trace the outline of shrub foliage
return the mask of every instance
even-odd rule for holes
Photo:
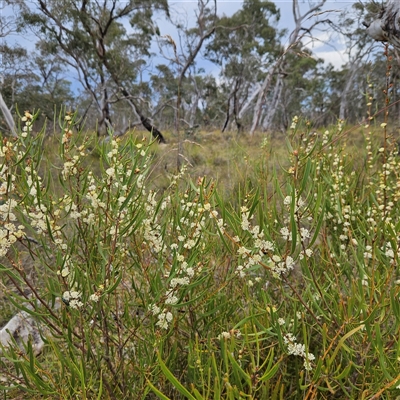
[[[38,349],[32,339],[24,344],[11,339],[1,347],[1,390],[11,397],[22,392],[31,398],[190,399],[272,399],[392,398],[399,393],[399,329],[400,317],[398,267],[400,248],[400,224],[396,215],[400,195],[399,160],[384,126],[379,127],[381,148],[374,146],[370,126],[365,128],[364,148],[347,147],[341,124],[317,135],[295,117],[287,141],[287,158],[274,167],[259,160],[250,160],[254,167],[250,180],[229,202],[219,195],[218,185],[204,177],[192,177],[183,170],[170,178],[169,187],[161,192],[154,189],[148,174],[153,161],[149,144],[129,138],[99,142],[75,130],[74,114],[67,114],[60,119],[60,141],[57,154],[49,154],[43,133],[34,131],[34,114],[23,114],[18,139],[3,139],[1,150],[0,185],[0,243],[3,308],[25,313],[36,322],[45,346]],[[265,158],[270,153],[269,142],[264,140]]]

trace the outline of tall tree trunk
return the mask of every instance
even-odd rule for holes
[[[279,74],[277,78],[271,103],[274,107],[269,107],[264,118],[263,123],[263,130],[268,130],[271,126],[278,107],[277,106],[280,102],[283,86],[283,79],[282,75]]]
[[[252,125],[250,131],[250,135],[253,135],[259,124],[260,118],[261,118],[262,108],[264,102],[264,98],[269,90],[272,82],[274,72],[282,61],[282,58],[281,58],[273,64],[269,69],[259,92],[257,101],[255,106]],[[275,105],[271,103],[270,107],[275,107]]]
[[[189,124],[189,126],[190,128],[194,126],[195,124],[196,112],[197,112],[200,95],[197,89],[195,93],[191,98],[191,106],[189,107],[188,116],[186,119]]]
[[[11,113],[2,96],[0,92],[0,108],[4,116],[5,121],[11,132],[12,136],[16,137],[17,136],[15,128],[15,124]]]
[[[326,0],[321,0],[316,4],[315,4],[307,11],[302,15],[300,11],[299,0],[292,0],[292,11],[295,24],[295,28],[290,35],[289,40],[289,44],[287,48],[284,52],[275,62],[270,68],[259,92],[257,102],[254,110],[252,128],[251,126],[250,135],[253,135],[259,124],[261,117],[264,100],[271,85],[273,75],[277,68],[278,70],[284,61],[286,53],[291,50],[296,43],[301,40],[302,36],[300,33],[303,28],[303,23],[310,15],[319,10],[325,4]],[[311,27],[304,31],[310,32],[313,27],[320,22],[317,22]],[[270,104],[269,105],[272,109],[276,108],[277,104]]]
[[[357,64],[350,64],[350,68],[351,68],[347,75],[346,83],[343,91],[341,95],[340,107],[339,114],[339,119],[344,121],[347,117],[348,111],[348,104],[349,94],[353,86],[353,82],[356,75],[359,64],[358,66],[358,62]]]
[[[258,83],[257,82],[257,86],[254,89],[251,95],[247,99],[240,109],[238,115],[239,120],[241,120],[243,117],[245,113],[250,106],[253,101],[258,95],[262,87],[262,85]]]

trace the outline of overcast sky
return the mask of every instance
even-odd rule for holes
[[[345,48],[344,41],[337,36],[332,37],[326,30],[330,28],[323,27],[320,31],[317,30],[313,31],[314,40],[304,44],[318,57],[322,58],[339,69],[346,61]],[[195,11],[197,8],[197,0],[169,0],[169,4],[171,9],[171,14],[178,18],[183,22],[187,22],[188,26],[193,26],[195,19]],[[333,20],[344,10],[349,9],[350,11],[352,5],[359,0],[352,0],[343,1],[335,0],[327,0],[323,8],[324,14],[318,18],[329,18]],[[281,16],[280,20],[278,24],[278,28],[285,29],[290,33],[294,26],[292,11],[292,0],[275,0],[276,5],[279,7]],[[232,15],[241,8],[243,0],[217,0],[218,14]],[[160,28],[161,35],[171,35],[178,42],[176,30],[171,24],[166,21],[165,17],[158,17],[156,21]],[[25,35],[25,37],[17,36],[6,38],[10,42],[16,42],[27,47],[34,47],[36,41],[34,35]],[[198,67],[204,67],[207,71],[217,75],[218,73],[216,66],[204,60],[197,59]],[[310,5],[309,0],[299,0],[302,12],[309,10]],[[157,57],[153,61],[153,65],[161,62],[168,63]],[[158,47],[155,43],[151,49],[158,54]],[[34,7],[35,0],[31,2]],[[315,4],[316,0],[310,3]],[[311,23],[311,18],[307,23]]]
[[[321,27],[322,30],[314,30],[313,35],[316,39],[305,44],[317,57],[322,58],[328,63],[331,63],[334,67],[339,68],[347,61],[345,51],[344,41],[337,36],[332,36],[325,31],[326,27]],[[333,0],[327,0],[323,8],[324,14],[320,15],[322,19],[327,18],[335,20],[335,17],[345,10],[351,11],[352,5],[360,0],[349,0],[345,1]],[[172,11],[189,21],[194,20],[194,13],[197,7],[197,0],[169,0]],[[278,28],[285,29],[290,33],[294,27],[291,0],[275,0],[274,3],[279,7],[281,16],[278,24]],[[232,15],[241,8],[243,0],[217,0],[218,14]],[[174,37],[174,28],[170,26],[162,21],[158,21],[161,29],[161,34],[168,34]],[[301,11],[305,12],[311,7],[309,6],[317,3],[317,1],[299,0]],[[310,24],[312,19],[307,22]]]

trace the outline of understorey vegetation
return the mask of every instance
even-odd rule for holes
[[[195,138],[200,145],[185,153],[188,164],[176,173],[165,172],[162,184],[155,166],[164,163],[149,134],[143,138],[134,134],[99,140],[96,134],[79,130],[75,113],[61,113],[51,142],[30,111],[20,115],[16,137],[2,139],[0,154],[0,234],[2,311],[3,325],[15,314],[28,324],[29,332],[23,341],[22,330],[1,329],[0,389],[6,398],[155,399],[347,399],[351,398],[392,399],[400,395],[399,359],[400,285],[398,266],[400,251],[400,225],[397,212],[400,195],[400,161],[397,144],[386,121],[376,123],[372,116],[359,128],[347,128],[342,121],[316,132],[310,122],[294,115],[285,142],[276,143],[269,137],[255,136],[248,155],[234,138],[224,143],[226,163],[222,162],[225,174],[235,181],[229,193],[224,191],[222,175],[219,180],[194,172],[193,160],[207,157],[206,138]]]

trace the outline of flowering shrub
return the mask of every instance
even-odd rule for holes
[[[153,162],[149,143],[128,138],[97,142],[76,129],[74,114],[66,114],[60,122],[59,150],[55,156],[48,151],[43,133],[35,131],[35,115],[24,113],[18,139],[3,138],[0,153],[0,243],[3,308],[11,306],[29,321],[34,321],[41,337],[40,352],[31,340],[17,341],[18,333],[1,331],[0,389],[10,398],[22,394],[31,398],[156,398],[223,399],[374,398],[398,395],[400,380],[398,372],[399,349],[397,343],[400,321],[398,263],[400,252],[400,226],[396,218],[400,194],[399,159],[385,134],[385,147],[374,150],[373,134],[366,132],[366,169],[338,138],[343,137],[343,122],[319,135],[295,116],[291,125],[286,163],[266,175],[270,180],[256,179],[250,190],[242,191],[230,202],[221,198],[216,185],[203,177],[190,179],[190,172],[180,171],[163,192],[157,191],[148,175]],[[267,153],[270,142],[263,140],[262,149]]]

